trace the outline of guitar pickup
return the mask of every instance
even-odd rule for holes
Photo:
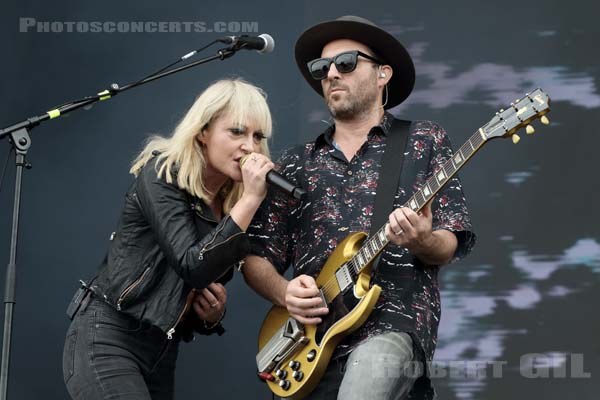
[[[351,285],[353,284],[352,276],[350,274],[346,265],[342,265],[335,273],[335,274],[340,291],[343,291]]]

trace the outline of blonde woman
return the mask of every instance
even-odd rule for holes
[[[78,291],[67,312],[72,322],[67,334],[63,358],[63,372],[66,385],[72,399],[172,399],[173,393],[175,363],[180,340],[190,341],[194,331],[202,334],[223,333],[221,321],[225,313],[227,294],[223,284],[232,278],[234,265],[242,260],[250,248],[245,232],[256,210],[266,195],[265,174],[274,167],[268,157],[267,139],[272,133],[271,115],[262,91],[241,79],[216,81],[200,95],[169,138],[153,137],[134,161],[130,171],[136,178],[125,196],[125,204],[105,258],[95,278]],[[246,160],[240,168],[240,159],[245,156]]]

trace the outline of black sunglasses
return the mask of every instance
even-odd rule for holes
[[[358,56],[361,56],[374,62],[380,65],[384,65],[384,62],[360,51],[355,50],[340,53],[333,57],[318,58],[307,63],[308,68],[312,77],[316,80],[322,80],[327,77],[331,63],[334,63],[338,72],[343,73],[349,73],[355,70],[358,60]]]

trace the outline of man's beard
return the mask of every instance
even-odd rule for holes
[[[352,120],[362,115],[369,113],[377,103],[378,95],[377,90],[375,90],[368,78],[358,83],[354,93],[350,93],[350,89],[347,85],[343,85],[336,81],[332,81],[329,90],[337,87],[341,87],[346,90],[346,99],[339,102],[335,102],[331,100],[332,95],[330,94],[327,100],[327,105],[331,114],[334,119],[342,121]]]

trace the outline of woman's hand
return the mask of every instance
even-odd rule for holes
[[[269,158],[262,154],[258,153],[249,153],[241,167],[244,190],[243,195],[252,197],[260,200],[261,201],[265,198],[267,191],[266,174],[276,166]]]
[[[196,292],[192,304],[194,310],[200,319],[204,320],[208,323],[213,324],[219,321],[223,315],[227,299],[227,292],[224,286],[219,283],[211,283],[208,287]]]
[[[266,196],[267,190],[266,175],[270,170],[274,168],[274,164],[264,155],[257,153],[249,153],[246,158],[241,167],[242,177],[244,189],[241,197],[229,213],[237,225],[244,231],[247,229],[256,211]]]

